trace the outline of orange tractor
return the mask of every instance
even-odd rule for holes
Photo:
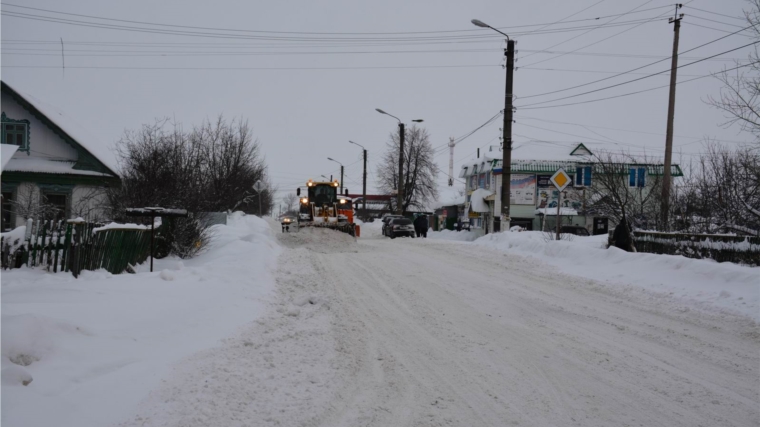
[[[298,226],[324,227],[341,231],[356,237],[357,228],[354,222],[354,215],[352,199],[347,196],[339,194],[338,189],[339,185],[338,181],[315,182],[310,179],[306,184],[307,194],[301,194],[301,188],[296,189],[299,197],[299,205]]]

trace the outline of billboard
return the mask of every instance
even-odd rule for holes
[[[510,205],[534,205],[535,201],[536,187],[536,175],[526,175],[512,174],[510,182]]]

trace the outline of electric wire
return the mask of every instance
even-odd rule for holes
[[[596,80],[582,84],[562,89],[536,94],[524,96],[521,96],[520,99],[524,99],[552,94],[574,89],[586,86],[604,81],[648,67],[667,60],[672,59],[672,57],[667,57],[632,69],[612,76]],[[748,26],[732,33],[707,42],[679,53],[679,56],[711,44],[719,41],[752,27],[753,26]]]
[[[589,94],[617,87],[627,84],[639,81],[671,71],[670,68],[662,71],[623,82],[608,86],[568,96],[526,105],[521,107],[522,108],[553,102],[559,101]],[[760,43],[760,41],[755,41],[711,56],[707,58],[713,58],[721,55],[739,50]],[[705,61],[702,59],[677,66],[676,69],[687,67]]]

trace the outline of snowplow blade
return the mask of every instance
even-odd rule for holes
[[[303,227],[326,228],[335,230],[346,233],[352,236],[356,236],[355,224],[351,223],[319,223],[308,222],[304,223],[301,223],[300,226]]]

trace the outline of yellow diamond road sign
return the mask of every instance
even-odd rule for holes
[[[572,181],[571,177],[562,169],[560,169],[550,178],[550,182],[560,191],[563,191]]]

